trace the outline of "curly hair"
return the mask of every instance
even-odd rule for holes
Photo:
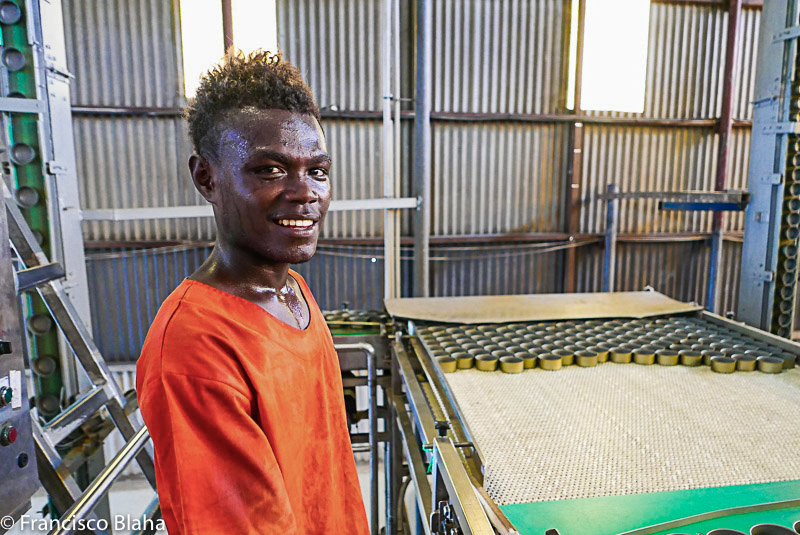
[[[248,106],[259,109],[282,109],[311,115],[320,121],[320,113],[310,88],[305,84],[298,69],[290,63],[283,61],[281,53],[258,50],[248,54],[236,50],[231,47],[222,64],[214,68],[204,75],[194,98],[183,112],[189,126],[189,132],[195,151],[206,157],[216,158],[220,131],[229,115]]]

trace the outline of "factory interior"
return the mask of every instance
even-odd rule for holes
[[[593,535],[800,535],[800,318],[797,294],[800,217],[800,0],[0,0],[0,150],[4,208],[0,214],[0,340],[0,534]],[[247,84],[234,85],[237,69],[258,69]],[[263,165],[235,168],[258,149]]]

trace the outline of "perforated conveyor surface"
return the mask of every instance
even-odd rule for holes
[[[558,371],[527,369],[521,374],[461,370],[444,376],[485,459],[484,487],[499,505],[607,496],[615,496],[800,479],[800,435],[796,430],[800,415],[800,370],[795,368],[776,375],[739,371],[730,375],[715,373],[707,366],[694,367],[605,363],[587,369],[569,365]],[[464,328],[421,330],[429,352],[459,350],[446,342],[452,337],[460,344],[477,332],[472,325]],[[496,346],[498,335],[527,344],[525,350],[539,352],[541,331],[530,325],[515,325],[494,333],[491,326],[483,330]],[[665,328],[663,320],[661,325],[646,322],[614,324],[611,335],[593,342],[609,345],[637,330],[658,346],[651,333]],[[714,343],[703,322],[679,320],[680,336],[688,336],[683,342]],[[579,327],[576,334],[599,338],[601,322]],[[734,334],[731,344],[746,344],[767,352],[767,346]],[[720,339],[730,335],[721,330]]]
[[[668,367],[607,363],[594,368],[567,367],[559,371],[527,370],[520,375],[463,370],[446,377],[486,461],[484,486],[497,504],[506,504],[643,493],[799,479],[800,473],[800,436],[797,427],[800,416],[800,370],[794,369],[777,376],[754,372],[725,375],[716,374],[708,368]]]

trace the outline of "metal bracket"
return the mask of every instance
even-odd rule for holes
[[[46,164],[46,169],[48,174],[53,175],[66,174],[68,170],[65,166],[55,161],[48,161]]]
[[[689,202],[663,202],[663,201],[658,204],[659,210],[674,211],[740,211],[744,209],[743,204],[733,203],[715,203],[697,202],[693,203]]]
[[[783,182],[783,175],[779,173],[775,173],[766,175],[760,177],[761,182],[772,184],[779,184]]]
[[[800,123],[796,122],[779,122],[762,125],[761,130],[762,134],[774,134],[778,135],[787,134],[800,134]]]
[[[754,276],[757,280],[761,280],[766,282],[770,282],[774,281],[775,275],[774,271],[759,271],[754,274]]]
[[[45,109],[43,101],[33,99],[10,97],[2,97],[0,100],[0,111],[12,113],[24,113],[37,114],[42,113]]]
[[[774,35],[772,42],[773,44],[778,43],[782,41],[793,39],[800,37],[800,26],[792,26],[794,27],[789,27],[782,31]]]
[[[53,64],[47,64],[47,70],[48,74],[60,77],[66,80],[74,79],[76,77],[67,70],[67,69],[57,65]]]

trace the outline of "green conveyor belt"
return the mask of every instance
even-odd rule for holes
[[[641,494],[507,505],[499,507],[519,531],[521,535],[543,535],[547,529],[557,528],[561,535],[616,535],[627,531],[676,519],[727,508],[771,502],[800,499],[800,481],[782,482]],[[737,515],[700,522],[658,532],[654,535],[665,535],[673,533],[704,534],[713,529],[722,528],[734,529],[747,533],[753,525],[764,523],[779,524],[791,528],[794,522],[800,519],[800,506]]]

